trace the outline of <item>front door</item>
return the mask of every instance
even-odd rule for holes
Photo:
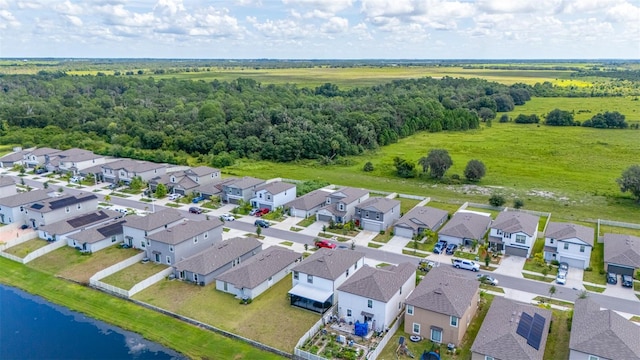
[[[157,254],[156,252],[155,257],[155,262],[159,263],[161,261],[160,258],[160,254]]]

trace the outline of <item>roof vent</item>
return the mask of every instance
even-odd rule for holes
[[[437,289],[433,291],[435,294],[441,295],[442,294],[441,290]]]

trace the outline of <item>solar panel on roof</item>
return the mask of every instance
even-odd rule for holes
[[[42,204],[36,203],[37,204],[32,204],[31,207],[33,209],[38,209],[38,210],[43,208],[44,206]]]
[[[73,227],[76,228],[89,224],[105,219],[109,218],[109,215],[108,215],[102,211],[95,213],[90,213],[82,216],[67,220],[67,223]]]
[[[76,196],[71,196],[52,201],[51,200],[50,205],[51,209],[56,209],[82,202],[92,199],[97,199],[97,196],[93,194],[80,198],[74,197]]]
[[[528,335],[530,331],[533,319],[528,313],[523,312],[521,315],[520,319],[516,333],[526,339],[528,338]]]
[[[121,221],[116,223],[105,226],[98,229],[97,230],[98,232],[106,238],[111,236],[123,233],[122,226],[122,224],[126,221]]]
[[[530,331],[527,339],[527,343],[538,351],[541,342],[541,338],[544,330],[545,322],[545,318],[538,314],[534,314],[534,316]]]

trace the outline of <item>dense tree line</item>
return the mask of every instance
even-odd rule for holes
[[[6,144],[45,145],[60,148],[76,146],[111,155],[144,158],[155,161],[182,162],[187,155],[199,157],[212,164],[227,164],[240,157],[286,162],[301,159],[316,159],[330,161],[340,156],[353,155],[391,143],[420,131],[460,131],[478,128],[481,116],[491,119],[495,112],[522,103],[530,98],[526,89],[517,85],[511,87],[478,79],[428,78],[395,81],[381,85],[344,91],[333,84],[326,84],[315,89],[301,88],[294,85],[263,85],[253,80],[241,78],[231,82],[212,82],[120,76],[68,76],[63,73],[43,72],[36,76],[16,75],[0,77],[0,111],[2,142]]]

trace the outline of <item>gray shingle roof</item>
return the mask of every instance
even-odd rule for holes
[[[40,229],[52,235],[63,235],[75,230],[91,227],[123,216],[121,213],[110,210],[99,210],[97,211],[91,212],[79,215],[69,219],[65,219],[48,225],[41,226]]]
[[[537,216],[522,212],[516,211],[503,211],[500,212],[491,226],[492,228],[501,230],[507,233],[513,233],[522,232],[532,237],[538,228],[539,217]]]
[[[466,212],[458,212],[453,215],[453,217],[440,229],[439,234],[458,238],[481,239],[487,230],[491,222],[491,218],[488,216]]]
[[[542,360],[544,353],[552,315],[551,311],[527,304],[521,303],[498,296],[496,296],[484,320],[471,348],[472,352],[500,359],[537,360]],[[532,316],[538,314],[546,319],[542,335],[540,345],[538,350],[527,344],[527,339],[516,333],[521,312],[525,312]]]
[[[224,185],[234,180],[234,178],[228,178],[220,180],[219,180],[212,183],[208,183],[206,184],[200,185],[197,189],[200,193],[205,194],[213,195],[221,193]]]
[[[280,181],[275,181],[270,183],[269,183],[258,186],[255,190],[255,192],[265,190],[271,194],[276,195],[288,190],[295,189],[297,185],[289,183]]]
[[[276,274],[295,262],[297,259],[301,258],[301,254],[279,246],[272,246],[245,261],[238,266],[228,270],[215,279],[233,284],[237,288],[243,288],[252,289],[266,281],[270,277]]]
[[[311,275],[315,277],[331,280],[335,280],[359,260],[364,258],[365,254],[357,251],[346,249],[329,249],[323,248],[318,250],[313,254],[305,259],[298,265],[291,270]]]
[[[13,152],[8,154],[1,157],[0,158],[0,162],[9,162],[11,163],[24,160],[24,156],[29,152],[22,150],[24,151]]]
[[[222,226],[223,222],[217,218],[214,217],[209,220],[199,221],[185,221],[169,228],[147,236],[148,239],[171,245],[175,245],[191,239],[206,232]]]
[[[247,189],[251,187],[259,185],[265,182],[264,180],[246,176],[238,179],[234,179],[233,181],[229,181],[224,185],[228,187],[243,189],[241,190]]]
[[[129,216],[126,225],[128,227],[148,231],[156,229],[164,226],[179,220],[183,218],[181,214],[177,210],[173,209],[165,209],[158,212],[150,214],[146,216]]]
[[[453,270],[447,267],[442,266],[431,269],[406,300],[406,304],[422,309],[450,316],[462,317],[472,302],[475,295],[479,290],[479,282],[475,280],[462,277]]]
[[[410,263],[403,263],[396,266],[387,266],[383,268],[374,268],[366,265],[358,270],[337,289],[344,292],[379,301],[386,303],[395,295],[406,281],[411,278],[415,278],[416,266]]]
[[[87,243],[92,244],[110,237],[114,235],[123,234],[122,225],[127,221],[123,219],[114,222],[112,221],[108,223],[98,226],[73,234],[69,235],[68,237],[80,243]]]
[[[199,166],[184,171],[185,174],[192,174],[200,177],[212,174],[216,172],[220,172],[220,170],[218,169],[206,166]]]
[[[38,156],[55,154],[56,153],[60,152],[60,150],[46,147],[41,147],[43,148],[38,148],[34,149],[31,151],[27,151],[27,154],[32,155]]]
[[[634,324],[612,310],[601,310],[600,305],[589,298],[575,300],[570,339],[570,349],[604,358],[611,359],[640,360],[640,326]]]
[[[183,260],[176,263],[175,268],[179,271],[186,270],[197,274],[206,275],[211,273],[232,261],[245,254],[261,248],[261,242],[254,238],[242,238],[238,237],[226,240]]]
[[[604,261],[607,263],[611,263],[623,265],[635,268],[640,268],[640,238],[632,235],[618,234],[605,233],[603,237],[604,241]]]
[[[6,197],[0,198],[0,206],[15,207],[24,205],[43,200],[50,198],[48,194],[48,190],[42,189],[32,191],[19,193],[12,195]]]
[[[144,161],[139,161],[128,159],[121,159],[102,165],[103,168],[107,168],[116,170],[120,169],[124,169],[128,172],[140,173],[155,169],[166,167],[166,164],[160,164],[152,162]]]
[[[594,228],[571,223],[553,222],[548,222],[544,237],[559,240],[564,240],[572,238],[576,238],[592,246],[594,245]]]
[[[8,186],[16,184],[12,177],[4,176],[0,176],[0,187]]]
[[[349,204],[358,199],[369,193],[368,190],[361,189],[349,187],[346,187],[339,189],[327,196],[340,198],[340,201],[346,203],[344,204]]]
[[[394,199],[390,199],[382,197],[375,197],[367,199],[358,205],[356,205],[356,208],[363,209],[372,209],[377,212],[385,214],[390,211],[395,207],[400,205],[400,201]]]
[[[68,195],[60,197],[49,197],[45,199],[38,201],[30,206],[29,209],[32,211],[43,213],[78,204],[93,200],[97,200],[97,196],[92,193],[81,193],[76,195]]]
[[[319,206],[323,205],[326,199],[328,192],[321,190],[315,190],[293,200],[285,205],[285,207],[298,209],[303,210],[309,210]]]
[[[55,154],[55,157],[59,158],[63,161],[68,161],[75,162],[84,161],[99,158],[103,156],[94,154],[93,152],[88,150],[76,148],[66,150],[62,151]]]
[[[401,217],[395,225],[410,227],[416,230],[421,227],[424,228],[428,228],[433,230],[435,226],[437,226],[439,221],[448,216],[448,212],[444,210],[426,206],[422,207],[418,207],[411,209],[408,213]]]

